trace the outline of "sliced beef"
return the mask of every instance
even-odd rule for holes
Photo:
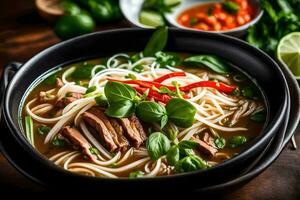
[[[83,96],[81,93],[68,93],[68,95],[67,96],[56,101],[55,105],[61,108],[62,108],[75,101],[84,97]]]
[[[115,143],[113,139],[112,135],[102,120],[100,119],[95,115],[89,112],[84,112],[82,115],[83,120],[87,123],[92,127],[97,130],[97,131],[100,135],[100,136],[108,150],[111,152],[112,152],[119,148],[118,147]]]
[[[198,143],[199,145],[199,150],[204,153],[210,156],[214,156],[215,154],[218,150],[216,149],[212,146],[211,146],[205,142],[197,138],[193,137],[192,136],[192,140]]]
[[[135,117],[126,118],[122,118],[118,119],[118,121],[122,126],[125,131],[126,135],[126,136],[133,144],[136,148],[140,148],[139,147],[146,139],[146,135],[144,131],[142,126],[136,117],[134,116]]]
[[[106,127],[110,133],[115,143],[121,151],[124,151],[128,149],[129,144],[128,140],[124,137],[122,128],[118,123],[117,121],[111,118],[109,118],[105,115],[104,111],[105,110],[100,107],[94,107],[87,111],[97,116],[100,120],[102,120]]]
[[[133,116],[129,117],[130,122],[131,120],[132,125],[136,127],[136,128],[140,134],[142,140],[144,141],[148,138],[147,137],[142,125],[139,120],[135,115],[131,115]]]
[[[214,138],[212,137],[211,136],[208,132],[205,132],[203,136],[203,141],[209,145],[215,148],[216,148],[214,141]]]
[[[62,130],[61,135],[62,133],[62,136],[69,140],[74,146],[81,148],[81,149],[85,155],[87,155],[91,160],[96,159],[96,156],[92,154],[91,154],[90,150],[91,146],[89,143],[82,135],[78,130],[69,126],[65,126]]]

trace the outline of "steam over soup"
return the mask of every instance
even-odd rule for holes
[[[213,55],[197,55],[170,53],[159,51],[144,53],[124,53],[116,54],[110,57],[86,61],[69,65],[47,76],[26,95],[22,112],[22,121],[26,138],[37,150],[51,161],[69,171],[93,176],[117,178],[122,177],[132,178],[161,176],[200,170],[204,170],[231,158],[242,151],[262,130],[266,116],[266,108],[260,91],[257,87],[247,76],[233,68],[231,64],[220,58]]]

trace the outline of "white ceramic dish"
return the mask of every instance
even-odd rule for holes
[[[217,2],[221,2],[221,0],[182,0],[182,2],[179,6],[174,9],[172,13],[169,13],[165,14],[165,17],[169,23],[173,26],[184,29],[200,31],[203,31],[201,30],[190,28],[180,25],[177,21],[178,16],[184,11],[195,6],[208,3]],[[248,23],[242,26],[240,26],[236,28],[224,31],[209,31],[211,32],[222,33],[236,36],[240,36],[246,33],[246,30],[251,26],[258,22],[261,17],[263,13],[262,9],[260,7],[259,0],[250,0],[251,6],[252,4],[255,9],[255,15],[256,17]]]
[[[153,28],[153,27],[145,25],[139,22],[139,14],[144,0],[120,0],[120,7],[123,13],[123,14],[128,21],[135,26],[143,28]],[[199,30],[186,27],[185,27],[177,23],[177,19],[178,17],[183,11],[196,5],[212,2],[219,2],[222,0],[182,0],[181,4],[173,9],[173,11],[174,12],[165,14],[165,17],[168,23],[172,26],[184,29],[200,31],[202,30]],[[260,7],[259,0],[250,0],[252,5],[256,8],[256,16],[253,20],[246,24],[242,26],[238,27],[234,29],[223,31],[209,31],[211,32],[222,33],[231,35],[236,36],[241,36],[245,34],[248,28],[258,22],[262,15],[263,15],[263,11]]]

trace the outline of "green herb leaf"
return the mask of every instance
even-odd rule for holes
[[[264,111],[260,111],[262,112],[258,112],[251,114],[250,119],[255,122],[260,123],[261,123],[265,122],[266,118],[266,112]]]
[[[138,118],[144,122],[150,122],[148,123],[157,122],[163,121],[164,116],[166,116],[166,111],[165,107],[155,102],[149,101],[144,101],[139,104],[138,105],[136,109],[136,114]],[[164,120],[168,120],[166,119],[168,118],[164,119]]]
[[[134,171],[136,172],[132,172],[129,174],[129,178],[133,179],[131,178],[137,178],[145,176],[143,175],[145,174],[141,171]]]
[[[97,106],[106,107],[108,105],[108,101],[106,97],[102,94],[100,94],[95,97],[95,101],[97,105]]]
[[[229,147],[234,148],[238,147],[242,145],[247,142],[247,138],[244,136],[234,136],[230,139],[229,143]]]
[[[96,86],[92,86],[88,88],[87,89],[85,94],[88,94],[93,92],[96,91],[97,87]]]
[[[136,92],[131,86],[124,84],[116,82],[108,82],[105,86],[104,90],[106,98],[107,98],[109,103],[113,102],[124,101],[128,100],[131,101],[135,100]]]
[[[195,155],[190,155],[180,160],[175,166],[175,171],[178,173],[189,172],[203,169],[207,169],[209,167],[207,163],[199,157]]]
[[[109,107],[107,108],[105,112],[108,116],[116,118],[122,118],[131,116],[134,113],[135,109],[135,105],[132,101],[128,100],[123,100],[119,101],[110,103]]]
[[[197,24],[198,22],[198,18],[192,17],[194,18],[191,18],[189,22],[190,26],[193,26]]]
[[[180,142],[179,142],[178,146],[183,149],[194,149],[200,146],[199,145],[197,142],[190,140],[184,140]]]
[[[219,149],[223,149],[224,148],[226,144],[226,140],[224,138],[220,137],[219,137],[215,139],[214,142],[215,146]]]
[[[71,74],[71,77],[76,80],[89,79],[91,78],[91,72],[95,65],[94,64],[85,63],[81,64],[82,65],[76,67],[75,71]]]
[[[254,94],[254,92],[252,88],[253,87],[247,86],[246,86],[242,88],[241,91],[242,95],[247,98],[253,98]]]
[[[236,3],[232,1],[226,1],[224,2],[223,2],[222,6],[224,10],[228,13],[233,14],[237,14],[239,10],[239,5]]]
[[[51,129],[51,128],[45,125],[42,125],[38,127],[38,132],[40,135],[44,135],[48,134]]]
[[[60,138],[56,136],[57,137],[54,137],[53,141],[52,139],[52,144],[57,147],[64,147],[66,145],[66,141],[62,139],[60,139]]]
[[[164,128],[168,121],[168,116],[166,115],[164,115],[161,120],[161,128]]]
[[[196,109],[192,104],[185,100],[178,98],[173,98],[168,102],[166,106],[167,114],[169,118],[169,120],[179,127],[186,128],[192,126],[192,125],[194,121],[194,117],[196,113]]]
[[[48,86],[49,85],[55,85],[56,84],[57,74],[55,74],[57,73],[53,74],[47,77],[43,82],[43,84]]]
[[[177,54],[173,53],[168,53],[160,51],[155,53],[156,61],[160,66],[162,68],[167,67],[165,66],[169,66],[173,67],[177,65],[179,65],[179,64],[181,61],[180,57]]]
[[[228,63],[221,59],[216,56],[210,55],[197,55],[199,56],[195,56],[189,57],[184,60],[184,64],[188,66],[194,66],[207,68],[213,71],[221,74],[225,74],[229,72],[229,67]]]
[[[168,28],[164,26],[162,27],[158,27],[153,34],[146,46],[143,52],[143,55],[146,57],[150,56],[154,56],[156,52],[162,51],[165,46],[167,42],[168,36]]]
[[[156,160],[160,158],[162,156],[166,154],[170,147],[170,142],[168,138],[162,133],[158,132],[154,132],[156,133],[152,133],[147,140],[146,145],[148,152],[149,155],[152,160]]]
[[[175,145],[171,147],[168,151],[166,155],[167,161],[169,165],[173,166],[177,165],[176,164],[180,159],[180,153],[179,149],[177,145]]]

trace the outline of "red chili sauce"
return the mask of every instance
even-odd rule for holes
[[[177,22],[181,25],[190,28],[207,31],[221,31],[233,29],[237,27],[241,26],[251,21],[254,17],[254,7],[250,4],[248,0],[224,0],[226,1],[215,3],[207,3],[196,6],[186,10],[179,15]]]

